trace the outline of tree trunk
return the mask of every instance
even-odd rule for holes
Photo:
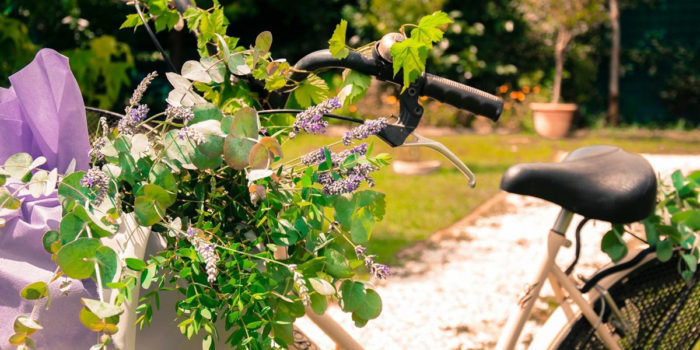
[[[610,126],[617,126],[619,123],[619,83],[620,55],[620,26],[619,17],[618,0],[609,0],[609,12],[611,23],[612,33],[612,40],[610,64],[609,96],[608,107],[608,120]]]
[[[564,58],[566,49],[571,38],[570,32],[563,28],[558,31],[554,49],[555,63],[555,73],[553,85],[552,98],[551,103],[559,103],[560,98],[563,72]]]

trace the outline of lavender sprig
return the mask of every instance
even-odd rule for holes
[[[339,101],[338,97],[334,97],[323,102],[315,106],[310,107],[306,110],[297,114],[296,119],[292,126],[294,131],[289,134],[290,138],[294,138],[299,133],[303,130],[307,133],[314,134],[325,133],[328,122],[322,119],[323,115],[331,112],[336,109],[342,107],[342,103]]]
[[[310,306],[311,302],[308,288],[302,274],[297,271],[297,267],[294,263],[287,266],[293,274],[293,279],[298,288],[298,292],[304,306]]]
[[[118,124],[118,129],[120,134],[127,135],[131,135],[135,132],[135,128],[141,121],[145,120],[149,111],[149,106],[142,104],[135,108],[130,108],[125,116],[121,118]]]
[[[343,145],[350,145],[353,139],[359,140],[361,139],[365,139],[370,136],[379,133],[382,129],[388,125],[387,119],[382,117],[375,120],[369,120],[365,121],[363,125],[358,126],[345,133],[342,138]]]
[[[99,168],[94,167],[90,169],[80,181],[80,184],[84,187],[91,189],[95,188],[97,192],[94,201],[94,205],[99,206],[106,196],[109,190],[109,182],[110,180],[108,175],[100,170]]]
[[[359,260],[363,260],[371,275],[379,279],[385,279],[392,274],[387,265],[377,263],[373,260],[377,255],[370,255],[366,254],[366,248],[360,245],[355,246],[355,251],[356,255]]]
[[[174,106],[168,105],[165,111],[166,116],[171,119],[181,120],[186,123],[194,119],[194,114],[191,108],[187,107],[179,106]]]
[[[194,247],[197,252],[203,259],[205,263],[205,267],[207,274],[207,281],[211,283],[215,282],[218,272],[216,266],[220,259],[215,250],[215,245],[195,235],[196,229],[190,226],[184,236]]]
[[[130,110],[134,107],[138,105],[142,98],[144,93],[154,78],[158,76],[156,71],[150,73],[142,80],[134,91],[131,97],[129,102],[129,106],[127,106],[125,111],[128,116]]]
[[[195,146],[205,142],[206,140],[203,134],[196,130],[185,126],[178,133],[178,138],[182,140],[187,139],[191,141]]]
[[[336,154],[331,153],[332,166],[336,167],[343,163],[348,157],[354,154],[361,156],[366,155],[368,149],[368,145],[366,142],[355,147],[348,149]],[[324,147],[320,149],[309,153],[301,157],[301,162],[305,165],[310,166],[317,165],[323,163],[326,159]]]

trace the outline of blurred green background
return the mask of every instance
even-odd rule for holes
[[[547,37],[536,34],[517,0],[313,0],[309,1],[261,0],[224,1],[226,14],[231,23],[228,34],[241,38],[241,43],[249,45],[260,31],[270,30],[274,37],[272,55],[294,62],[310,51],[325,48],[335,25],[343,18],[349,21],[349,44],[356,46],[378,39],[387,32],[396,31],[402,23],[416,23],[421,16],[440,10],[447,12],[456,22],[447,28],[446,40],[434,47],[427,70],[496,93],[501,89],[514,103],[523,102],[521,92],[526,95],[537,85],[545,96],[553,77],[552,50]],[[72,66],[89,105],[118,110],[138,81],[152,70],[165,71],[166,67],[142,27],[135,30],[117,30],[127,14],[135,13],[132,6],[118,0],[0,0],[0,86],[9,86],[8,76],[30,61],[38,48],[51,47],[70,57]],[[622,125],[693,127],[700,124],[700,39],[700,27],[696,24],[700,15],[700,3],[696,0],[620,0],[622,40],[620,96]],[[580,105],[579,127],[602,125],[605,119],[610,43],[610,25],[605,18],[598,18],[570,45],[565,65],[563,99]],[[196,57],[193,35],[183,32],[159,32],[158,37],[178,67],[186,60]],[[149,103],[160,103],[168,88],[162,82]],[[449,118],[434,123],[450,126]],[[198,1],[199,7],[208,7],[207,1]],[[598,1],[603,8],[608,1]]]

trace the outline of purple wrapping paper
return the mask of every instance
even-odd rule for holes
[[[89,145],[84,105],[78,85],[70,70],[67,58],[50,49],[42,49],[31,63],[9,78],[12,85],[9,89],[0,88],[0,165],[12,154],[20,152],[30,153],[33,157],[44,156],[48,160],[41,168],[48,169],[58,168],[59,173],[64,173],[73,159],[77,160],[75,170],[87,170],[89,166]],[[56,192],[44,197],[34,198],[23,190],[17,197],[22,201],[21,209],[14,211],[0,209],[0,216],[6,220],[6,226],[0,229],[0,349],[14,349],[7,340],[13,333],[13,322],[17,315],[31,313],[34,302],[23,300],[18,294],[26,285],[38,281],[48,282],[56,267],[49,254],[44,251],[41,240],[46,231],[57,228],[62,215]],[[87,349],[97,342],[97,336],[79,323],[78,314],[82,306],[80,302],[80,297],[97,298],[94,284],[91,280],[73,281],[68,296],[62,296],[58,288],[64,277],[50,284],[52,299],[49,311],[44,308],[45,299],[34,316],[44,328],[31,336],[39,349]],[[7,184],[8,189],[12,192],[19,184]]]

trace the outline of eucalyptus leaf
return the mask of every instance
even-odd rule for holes
[[[247,64],[243,55],[243,53],[234,53],[229,56],[226,62],[230,70],[233,74],[241,76],[242,75],[247,75],[251,73],[251,69]]]
[[[210,76],[207,72],[205,67],[201,63],[197,61],[190,60],[184,63],[182,69],[182,76],[187,79],[200,82],[207,84],[212,82],[212,78]]]
[[[607,253],[613,262],[617,262],[626,256],[627,252],[627,248],[626,243],[622,239],[619,233],[615,230],[609,230],[604,236],[601,242],[601,249],[606,253]]]
[[[354,275],[354,273],[350,267],[347,258],[341,253],[336,250],[331,248],[326,248],[324,254],[326,265],[326,272],[334,277],[339,278],[348,278]]]
[[[336,291],[332,284],[325,280],[317,277],[312,277],[308,279],[311,286],[315,291],[322,295],[328,296],[335,295]]]
[[[41,281],[39,282],[35,282],[27,286],[21,290],[20,295],[23,299],[32,300],[40,299],[44,298],[48,296],[48,286],[45,282]]]
[[[90,277],[94,271],[94,259],[98,249],[101,245],[98,239],[91,238],[79,238],[76,240],[68,243],[61,248],[57,253],[57,262],[59,266],[67,276],[76,279],[85,279]]]
[[[224,63],[213,58],[209,57],[202,57],[200,60],[201,65],[202,65],[207,73],[215,83],[223,83],[226,78],[226,67]]]
[[[90,311],[96,316],[101,319],[104,319],[121,314],[124,311],[121,307],[98,300],[86,298],[81,298],[81,303]]]
[[[31,169],[32,161],[32,156],[27,153],[18,153],[11,156],[5,161],[4,165],[4,169],[7,174],[14,178],[19,179],[23,178],[27,172]]]
[[[54,230],[50,230],[45,233],[42,238],[42,244],[44,248],[48,253],[52,254],[56,252],[55,246],[60,248],[61,238],[60,233]],[[54,243],[59,243],[58,246]]]
[[[17,198],[13,197],[11,193],[8,191],[6,187],[0,187],[0,208],[3,208],[13,210],[20,209],[21,203]]]
[[[347,280],[341,284],[340,293],[342,297],[342,302],[341,307],[343,311],[348,312],[353,312],[357,310],[361,307],[366,296],[365,286],[361,283]]]
[[[269,167],[272,158],[270,153],[267,148],[262,143],[256,143],[251,149],[248,159],[248,163],[252,169],[266,169]]]
[[[255,109],[249,107],[245,107],[238,110],[234,117],[232,124],[231,123],[230,135],[242,138],[257,138],[260,127],[260,122],[258,114]]]
[[[229,134],[224,141],[223,154],[227,165],[236,170],[241,170],[245,168],[249,165],[248,161],[251,150],[257,143],[248,139],[237,137],[232,134]]]
[[[118,270],[118,257],[114,250],[109,247],[105,246],[100,246],[96,252],[96,258],[98,262],[98,266],[101,279],[103,287],[107,287],[107,284],[114,281],[114,277],[115,277]]]
[[[360,307],[357,308],[355,312],[360,318],[369,320],[376,318],[381,314],[382,308],[382,302],[380,297],[377,292],[371,289],[366,289],[366,293],[361,303]]]
[[[166,75],[167,80],[170,82],[174,89],[179,90],[186,91],[192,88],[192,82],[189,80],[178,74],[170,72],[167,72]]]

